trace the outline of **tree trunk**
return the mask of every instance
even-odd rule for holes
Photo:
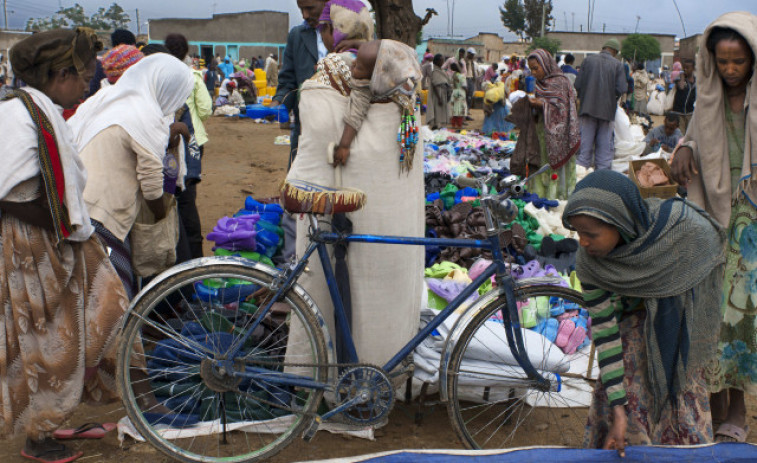
[[[377,36],[381,39],[392,39],[406,44],[415,49],[418,33],[422,27],[422,19],[415,14],[411,0],[369,0],[375,14]]]

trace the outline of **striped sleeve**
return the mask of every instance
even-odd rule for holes
[[[592,337],[596,348],[600,371],[600,378],[608,396],[609,406],[625,405],[627,401],[623,382],[624,372],[623,356],[621,339],[617,320],[619,315],[623,310],[620,298],[601,289],[588,285],[583,285],[584,300],[592,320]]]

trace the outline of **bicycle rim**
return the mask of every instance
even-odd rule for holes
[[[448,412],[458,435],[467,447],[477,449],[493,449],[524,446],[553,445],[581,447],[593,388],[593,380],[597,373],[596,359],[592,362],[591,347],[585,347],[574,354],[568,355],[542,335],[527,329],[522,329],[525,347],[532,366],[551,382],[551,388],[546,390],[535,381],[529,378],[511,354],[499,312],[506,307],[505,297],[501,297],[484,308],[464,330],[452,351],[448,373]],[[547,301],[557,304],[562,301],[584,306],[580,294],[570,290],[553,286],[534,286],[516,290],[516,298],[520,306]]]
[[[325,342],[307,296],[301,297],[293,289],[266,315],[261,317],[262,308],[273,297],[272,276],[260,270],[229,263],[197,266],[172,275],[140,296],[126,326],[119,354],[118,380],[127,414],[139,434],[164,453],[178,460],[189,462],[231,462],[254,461],[269,457],[283,448],[310,423],[322,397],[322,390],[280,383],[280,377],[290,373],[324,382],[327,376],[325,365],[327,359]],[[235,377],[214,366],[212,359],[222,358],[237,342],[245,346],[231,364],[235,371],[255,371],[252,378]],[[255,324],[259,325],[250,337],[245,338],[244,333]],[[291,364],[310,364],[294,371]]]

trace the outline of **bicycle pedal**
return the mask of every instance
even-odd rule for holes
[[[317,432],[322,420],[320,416],[316,416],[312,421],[310,425],[303,433],[303,437],[302,437],[305,442],[311,442]]]

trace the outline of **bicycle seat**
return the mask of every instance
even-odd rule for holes
[[[280,192],[280,199],[282,207],[290,213],[307,213],[332,215],[330,214],[352,212],[361,209],[366,203],[366,194],[360,190],[349,188],[337,188],[320,185],[302,180],[290,179],[283,182]]]

